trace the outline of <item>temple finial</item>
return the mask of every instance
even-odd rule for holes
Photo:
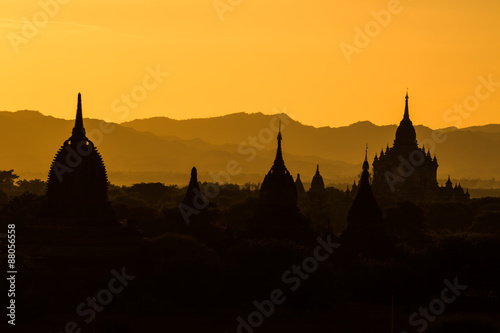
[[[75,123],[72,133],[73,138],[78,138],[85,137],[85,130],[83,124],[82,106],[81,97],[81,93],[78,94],[77,109]]]
[[[366,170],[366,172],[369,168],[368,160],[367,159],[367,154],[368,146],[366,143],[365,154],[365,159],[363,163],[363,170]]]
[[[282,139],[281,130],[281,120],[279,123],[279,132],[277,137],[278,145],[275,160],[272,169],[275,170],[286,170],[282,155],[281,143]]]
[[[82,110],[81,93],[78,93],[77,110],[75,122],[75,127],[83,128],[83,121]]]
[[[409,119],[409,115],[408,100],[409,99],[408,92],[408,87],[407,90],[405,98],[405,108],[404,117],[405,119]]]

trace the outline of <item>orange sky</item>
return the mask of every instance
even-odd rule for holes
[[[57,117],[70,118],[74,116],[77,92],[83,92],[84,116],[119,122],[161,115],[179,119],[214,116],[237,112],[281,112],[284,108],[298,121],[317,126],[341,126],[362,120],[369,120],[377,124],[397,123],[402,118],[406,86],[410,89],[410,111],[413,122],[433,127],[464,126],[500,123],[500,0],[409,0],[397,1],[361,0],[353,1],[315,0],[219,0],[219,4],[230,10],[218,14],[212,0],[63,0],[54,8],[55,0],[1,0],[0,8],[0,110],[32,109]],[[348,61],[341,47],[348,44],[355,48],[356,26],[365,31],[366,25],[371,28],[369,45],[360,45]],[[392,11],[389,24],[375,25],[372,12]],[[157,69],[170,74],[155,81],[148,73]],[[479,77],[499,83],[485,87]],[[39,31],[28,30],[35,17]],[[454,104],[472,111],[459,114]],[[136,98],[127,103],[123,97],[135,93]],[[40,3],[51,4],[44,11]]]

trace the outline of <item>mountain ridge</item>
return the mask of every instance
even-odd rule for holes
[[[168,183],[186,183],[191,166],[198,166],[201,181],[211,181],[210,173],[225,172],[227,161],[236,160],[242,168],[241,174],[231,177],[233,182],[261,181],[274,159],[278,121],[282,120],[283,150],[286,164],[292,174],[301,173],[303,181],[307,183],[314,173],[316,164],[320,163],[320,169],[326,183],[351,183],[359,174],[364,155],[365,146],[368,142],[370,160],[393,142],[397,125],[376,125],[368,121],[362,121],[343,127],[317,127],[302,124],[283,113],[272,115],[240,113],[212,118],[201,118],[190,120],[175,120],[165,117],[158,117],[121,123],[108,123],[115,128],[110,134],[102,133],[102,142],[95,142],[104,160],[112,183],[124,184],[143,181],[154,181],[153,175],[158,175],[156,181]],[[13,169],[23,177],[23,174],[45,178],[54,154],[71,133],[74,121],[47,116],[37,111],[23,110],[15,112],[0,111],[0,138],[8,144],[0,145],[0,154],[4,157],[0,163],[1,169]],[[439,162],[438,177],[441,181],[451,174],[453,179],[468,178],[500,178],[500,153],[491,148],[500,144],[500,125],[490,124],[461,129],[447,128],[442,130],[448,138],[442,143],[434,143],[435,147],[425,146],[434,149]],[[99,130],[102,120],[85,118],[84,125],[89,136]],[[432,138],[432,129],[423,125],[415,126],[419,142]],[[88,137],[94,141],[99,138]]]

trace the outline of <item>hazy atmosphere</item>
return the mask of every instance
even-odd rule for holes
[[[363,0],[348,2],[325,0],[145,0],[2,0],[0,6],[0,206],[1,332],[120,333],[166,332],[249,333],[314,332],[365,333],[500,333],[500,2],[496,0]]]

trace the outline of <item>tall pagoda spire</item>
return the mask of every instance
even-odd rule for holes
[[[365,153],[365,159],[363,165],[363,171],[367,171],[369,170],[369,166],[367,158],[367,154],[368,144],[366,144]]]
[[[405,97],[405,107],[404,116],[399,125],[396,132],[396,137],[394,142],[394,146],[408,146],[413,149],[417,144],[416,137],[416,133],[412,123],[409,116],[408,98],[408,90]]]
[[[83,125],[82,104],[81,99],[81,95],[79,92],[78,96],[77,109],[74,128],[73,127],[72,134],[72,138],[73,140],[86,138],[86,133]]]
[[[409,119],[409,115],[408,100],[409,99],[408,92],[408,88],[406,93],[405,100],[405,104],[404,119]]]
[[[278,145],[275,160],[273,165],[272,170],[286,170],[282,154],[281,141],[282,141],[281,128],[281,122],[280,120],[279,127],[279,132],[277,137]]]
[[[367,159],[367,147],[365,153],[365,160],[363,164],[363,169],[357,194],[353,203],[348,213],[348,223],[349,227],[353,227],[358,224],[375,223],[382,223],[382,213],[372,192],[369,179],[369,165]]]

